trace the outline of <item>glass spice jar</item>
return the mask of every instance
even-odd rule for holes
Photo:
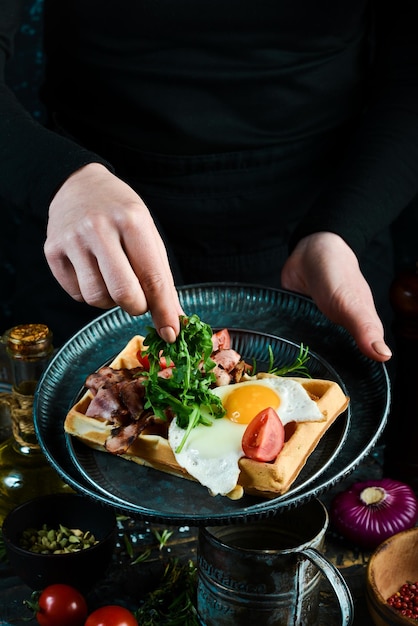
[[[52,332],[45,324],[21,324],[5,332],[2,338],[10,361],[11,385],[11,393],[2,393],[0,399],[2,406],[6,404],[10,412],[12,435],[0,444],[0,524],[9,511],[23,502],[40,495],[61,492],[72,492],[71,488],[63,482],[58,474],[47,461],[38,443],[34,427],[33,412],[34,394],[40,377],[53,355]]]

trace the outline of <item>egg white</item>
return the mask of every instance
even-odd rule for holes
[[[185,431],[177,425],[177,421],[174,417],[169,427],[168,440],[179,465],[186,469],[188,473],[209,489],[212,495],[225,495],[234,489],[237,484],[240,471],[238,461],[243,456],[242,443],[242,437],[247,426],[246,424],[236,424],[225,418],[209,418],[213,424],[209,426],[199,424],[192,430],[180,452],[175,452],[184,437]]]
[[[178,464],[203,485],[207,487],[212,495],[226,495],[236,487],[240,473],[239,460],[244,454],[242,448],[242,438],[248,424],[236,423],[225,417],[216,419],[211,417],[203,406],[202,413],[212,422],[211,427],[199,424],[192,430],[180,452],[176,452],[184,436],[185,431],[177,425],[177,419],[173,419],[169,427],[168,440]],[[273,406],[284,425],[292,421],[316,421],[323,420],[324,416],[301,384],[288,378],[276,376],[250,380],[213,389],[213,393],[219,396],[223,404],[229,395],[243,385],[259,385],[268,387],[274,390],[280,399],[277,407]]]

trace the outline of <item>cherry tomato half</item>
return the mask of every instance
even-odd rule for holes
[[[65,584],[53,584],[45,588],[40,594],[37,600],[36,615],[39,626],[84,626],[88,611],[87,605],[84,597],[77,589]]]
[[[242,442],[242,446],[245,456],[256,461],[265,462],[273,461],[277,456],[283,447],[285,435],[284,427],[276,411],[272,408],[268,407],[257,414],[251,421],[244,432]]]
[[[85,626],[138,626],[138,623],[133,613],[124,607],[117,605],[107,605],[93,611],[88,617],[85,623]]]

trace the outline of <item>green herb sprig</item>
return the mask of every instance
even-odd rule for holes
[[[225,413],[220,398],[210,391],[215,379],[213,371],[215,364],[211,357],[213,349],[211,327],[203,322],[195,313],[189,317],[180,316],[180,332],[175,342],[171,345],[162,339],[154,328],[149,327],[144,342],[150,366],[149,372],[145,372],[145,383],[146,409],[152,409],[153,413],[162,419],[167,419],[164,412],[169,406],[175,412],[179,427],[185,429],[185,434],[176,451],[180,452],[192,429],[199,423],[210,425],[212,421],[202,415],[201,407],[206,407],[209,414],[215,418],[222,417]],[[159,377],[161,357],[165,358],[167,363],[175,363],[170,378]]]
[[[301,375],[312,378],[306,365],[310,358],[309,353],[309,348],[305,346],[301,343],[299,353],[294,362],[290,364],[279,367],[274,367],[274,355],[271,346],[269,346],[269,366],[268,373],[279,376],[283,376],[290,373],[294,375]]]
[[[158,542],[159,548],[160,551],[164,549],[166,547],[167,543],[172,535],[174,531],[171,531],[167,529],[164,529],[161,533],[156,529],[152,529],[152,531]]]
[[[142,605],[136,612],[136,619],[141,626],[155,626],[159,625],[170,626],[199,626],[200,623],[195,605],[196,598],[197,573],[195,564],[190,560],[183,564],[173,558],[168,561],[158,588],[148,594]]]

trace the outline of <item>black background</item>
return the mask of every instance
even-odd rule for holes
[[[43,75],[42,32],[42,10],[43,0],[25,0],[23,20],[20,30],[16,36],[15,54],[7,64],[6,73],[7,83],[27,110],[40,122],[44,121],[44,113],[38,94]],[[14,267],[16,250],[15,241],[20,218],[19,214],[5,202],[1,201],[2,224],[0,231],[0,283],[1,293],[7,296],[0,299],[0,333],[14,323],[7,305],[9,296],[13,293],[14,279]],[[396,269],[413,268],[418,260],[418,200],[405,210],[393,226],[393,233],[395,249]]]

